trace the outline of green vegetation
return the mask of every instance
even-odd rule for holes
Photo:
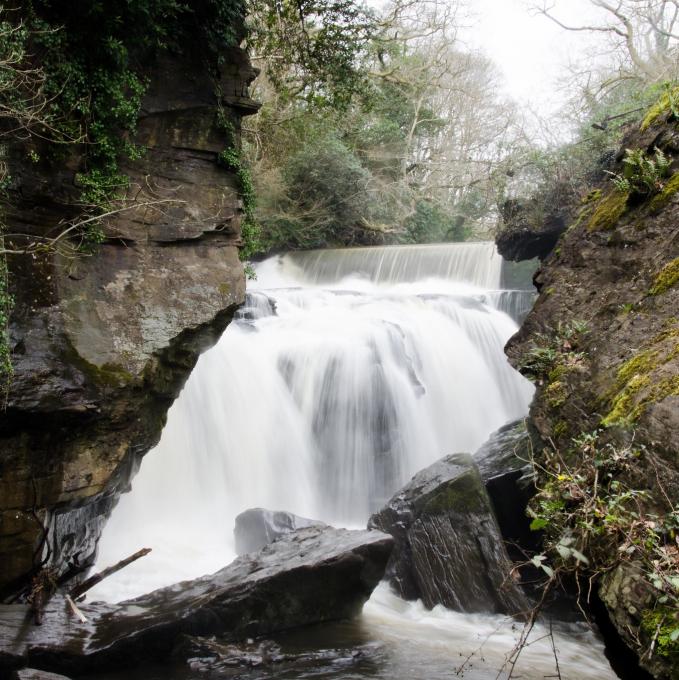
[[[679,172],[676,172],[669,178],[662,189],[651,201],[649,207],[652,212],[658,212],[668,204],[672,198],[679,190]]]
[[[658,273],[650,290],[651,295],[657,296],[666,292],[679,282],[679,258],[676,258],[662,268],[662,270]]]
[[[660,512],[648,491],[634,488],[627,480],[634,479],[634,469],[640,465],[654,465],[645,449],[606,442],[601,431],[593,431],[572,439],[567,450],[544,451],[546,458],[539,464],[534,461],[538,492],[528,505],[532,529],[544,532],[544,551],[530,560],[548,576],[547,588],[565,578],[576,580],[585,592],[586,584],[624,564],[640,566],[642,579],[652,598],[649,608],[643,611],[640,631],[645,645],[653,651],[652,640],[657,640],[659,654],[674,659],[679,651],[679,621],[676,616],[679,606],[679,565],[675,541],[679,524],[679,506],[672,506],[666,501],[667,507]]]
[[[327,3],[333,11],[307,15],[309,49],[313,55],[323,37],[345,32],[344,42],[336,54],[341,62],[328,59],[328,73],[321,79],[307,59],[301,68],[291,67],[298,59],[267,60],[267,53],[290,55],[298,49],[299,19],[295,10],[290,12],[284,2],[275,24],[269,20],[269,3],[252,7],[250,39],[255,63],[263,69],[253,95],[264,103],[258,116],[248,124],[243,151],[251,169],[258,197],[256,217],[262,228],[262,242],[265,250],[346,245],[454,241],[471,236],[487,237],[493,229],[507,176],[507,163],[516,148],[524,144],[514,106],[499,97],[494,68],[488,60],[470,52],[456,37],[455,15],[436,2],[429,5],[415,5],[399,0],[372,11],[352,9],[357,14],[338,28],[336,12],[349,11],[350,2]]]
[[[657,654],[665,658],[675,666],[679,663],[679,612],[676,608],[672,608],[665,605],[659,605],[652,609],[645,610],[642,615],[642,630],[647,640],[655,640]]]
[[[673,394],[679,394],[679,376],[664,376],[657,371],[679,356],[679,331],[675,325],[653,338],[646,349],[641,350],[620,366],[617,372],[615,384],[610,394],[606,395],[605,401],[610,403],[610,409],[602,420],[602,425],[609,427],[614,425],[626,427],[631,427],[638,419],[648,405],[658,402]]]
[[[608,230],[613,229],[627,209],[627,203],[629,195],[618,190],[610,193],[600,201],[592,213],[587,224],[587,230],[591,232],[595,231]]]
[[[556,407],[564,403],[566,396],[565,387],[562,383],[565,377],[572,371],[578,370],[584,365],[585,353],[576,351],[584,336],[589,332],[587,323],[577,320],[567,324],[559,325],[552,333],[536,334],[536,339],[533,345],[520,360],[519,371],[540,385],[545,384],[552,389],[550,406]]]
[[[613,182],[617,190],[627,196],[634,196],[647,197],[662,190],[664,186],[664,181],[669,174],[671,160],[661,150],[656,147],[654,157],[648,156],[642,149],[626,149],[623,161],[623,174],[611,173]]]
[[[6,254],[2,253],[0,257],[0,399],[1,403],[0,407],[6,403],[13,373],[13,369],[11,357],[11,349],[9,343],[9,320],[13,304],[13,299],[9,291],[9,284]],[[5,244],[2,225],[0,225],[0,251],[4,250]]]
[[[645,131],[663,116],[670,113],[675,119],[679,118],[679,87],[671,83],[663,83],[663,92],[656,102],[649,108],[641,124],[641,130]]]

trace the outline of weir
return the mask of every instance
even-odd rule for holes
[[[216,346],[203,355],[171,411],[159,445],[147,455],[129,493],[122,498],[103,534],[98,566],[104,566],[143,546],[153,547],[152,554],[102,583],[92,597],[121,600],[182,579],[218,570],[235,556],[232,531],[236,514],[255,506],[288,511],[338,526],[364,527],[368,517],[417,472],[448,453],[476,451],[496,428],[526,414],[534,387],[509,366],[502,347],[518,327],[515,318],[526,310],[528,292],[500,290],[503,261],[490,243],[318,251],[277,256],[260,263],[246,303]],[[400,607],[385,587],[379,589],[364,614],[378,630]],[[462,614],[444,614],[459,627]],[[607,677],[602,665],[596,677]]]

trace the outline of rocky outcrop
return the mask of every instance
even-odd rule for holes
[[[261,508],[253,508],[240,513],[235,520],[234,536],[236,553],[239,555],[260,550],[263,547],[285,535],[295,532],[299,529],[311,527],[326,527],[327,525],[321,522],[301,517],[285,511],[272,511]]]
[[[497,250],[506,260],[515,261],[529,260],[535,258],[543,259],[549,254],[568,225],[568,217],[558,212],[550,212],[545,218],[544,207],[541,202],[534,199],[523,202],[516,200],[509,200],[503,205],[502,214],[502,228],[496,238]]]
[[[219,635],[221,641],[240,640],[310,624],[353,617],[358,613],[383,575],[393,544],[393,538],[379,532],[351,531],[326,527],[311,527],[283,537],[259,552],[242,556],[215,574],[175,585],[117,605],[94,603],[80,607],[89,621],[82,624],[75,622],[63,598],[57,596],[47,606],[42,627],[37,627],[28,619],[25,605],[0,606],[0,669],[30,665],[52,671],[78,674],[88,671],[134,664],[137,660],[166,659],[183,635]]]
[[[14,370],[6,409],[0,417],[0,592],[11,590],[45,559],[60,574],[71,568],[77,570],[91,562],[104,519],[144,455],[157,441],[167,412],[201,352],[217,340],[244,297],[245,282],[239,256],[241,207],[235,175],[217,166],[217,155],[230,143],[217,125],[217,91],[221,92],[221,104],[238,134],[241,116],[256,111],[256,104],[248,98],[247,87],[255,74],[244,52],[236,48],[226,53],[218,83],[203,63],[166,55],[148,69],[150,85],[143,104],[135,142],[146,149],[144,157],[123,168],[130,179],[129,195],[136,205],[103,221],[106,239],[89,257],[58,253],[10,258],[10,278],[15,304],[9,328]],[[57,167],[26,162],[25,151],[12,148],[9,163],[13,179],[6,217],[8,232],[42,236],[55,233],[64,222],[74,217],[79,191],[75,180],[82,159],[76,152]]]
[[[460,611],[472,612],[519,613],[528,608],[528,601],[510,576],[511,566],[487,495],[473,459],[467,454],[455,454],[442,459],[419,473],[391,499],[385,508],[371,517],[368,527],[391,533],[395,541],[395,548],[387,568],[387,578],[398,593],[406,599],[420,598],[429,609],[438,604]]]
[[[515,549],[515,545],[525,550],[535,546],[536,540],[535,532],[530,531],[530,521],[526,513],[526,508],[530,499],[535,493],[533,468],[531,462],[534,450],[540,448],[537,437],[529,432],[528,426],[524,418],[507,424],[491,435],[487,442],[475,453],[474,459],[491,501],[503,539],[508,543],[511,558],[523,562],[525,555]]]
[[[575,458],[574,439],[590,435],[589,459],[596,458],[622,487],[640,494],[641,502],[635,510],[662,517],[679,497],[679,271],[679,132],[669,109],[648,127],[629,132],[612,170],[622,175],[625,149],[641,150],[651,161],[659,148],[671,161],[670,171],[646,193],[625,189],[606,178],[585,192],[568,228],[543,263],[535,281],[541,296],[519,331],[505,348],[512,364],[536,381],[537,390],[530,412],[531,423],[546,442],[573,466]],[[608,554],[597,557],[607,562],[606,577],[598,580],[601,597],[621,638],[636,652],[642,664],[658,678],[677,677],[677,660],[672,658],[669,628],[676,625],[676,614],[663,616],[662,604],[649,597],[647,576],[626,556],[636,551],[618,552],[621,546],[612,542]],[[557,458],[537,450],[539,462],[553,471]],[[661,651],[653,641],[655,619],[661,634],[668,642]],[[625,176],[634,180],[633,168]]]

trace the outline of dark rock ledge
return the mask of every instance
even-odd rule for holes
[[[439,604],[458,611],[519,614],[528,610],[531,606],[521,589],[510,576],[511,566],[489,498],[474,461],[469,454],[454,454],[440,460],[420,472],[388,502],[385,508],[371,517],[367,527],[391,533],[395,540],[395,548],[388,565],[386,575],[394,589],[405,599],[421,599],[429,609]]]
[[[116,605],[103,603],[82,604],[81,610],[89,621],[83,625],[74,618],[63,596],[54,597],[46,607],[43,626],[34,626],[26,605],[8,605],[0,607],[0,671],[28,666],[54,672],[74,674],[133,664],[142,660],[167,658],[183,635],[219,635],[222,640],[232,641],[269,634],[300,626],[352,617],[358,613],[383,575],[393,544],[391,537],[377,531],[352,531],[327,527],[310,527],[282,537],[259,552],[242,556],[215,574],[180,583]]]

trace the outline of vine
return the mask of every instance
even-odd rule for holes
[[[256,201],[256,195],[250,171],[243,159],[237,144],[237,135],[233,124],[224,111],[221,107],[218,111],[217,122],[218,126],[227,136],[227,147],[218,156],[217,161],[220,166],[235,174],[237,186],[243,205],[243,218],[241,224],[241,234],[243,243],[239,251],[240,260],[247,262],[255,255],[263,250],[263,244],[261,238],[261,228],[255,217]],[[248,278],[254,278],[254,272],[250,265],[246,265],[245,271]]]
[[[9,280],[6,254],[2,253],[0,257],[0,396],[0,407],[4,408],[7,402],[13,373],[13,369],[9,339],[9,320],[14,301],[9,291]],[[0,223],[0,251],[4,250],[4,228]]]
[[[220,62],[225,47],[236,45],[243,30],[244,4],[241,0],[207,0],[198,4],[182,0],[114,0],[110,3],[93,3],[83,0],[66,3],[54,3],[49,0],[30,0],[19,18],[27,28],[23,34],[30,43],[32,53],[38,56],[44,76],[44,94],[49,116],[38,136],[53,142],[45,155],[45,162],[60,163],[72,143],[84,143],[85,152],[82,169],[75,178],[80,191],[79,202],[87,215],[94,216],[110,212],[115,204],[125,197],[130,182],[120,166],[122,160],[138,160],[145,151],[131,141],[135,133],[143,98],[150,83],[143,74],[147,64],[163,51],[181,52],[190,51],[213,67]],[[98,220],[84,220],[80,234],[82,249],[89,250],[105,239]]]

